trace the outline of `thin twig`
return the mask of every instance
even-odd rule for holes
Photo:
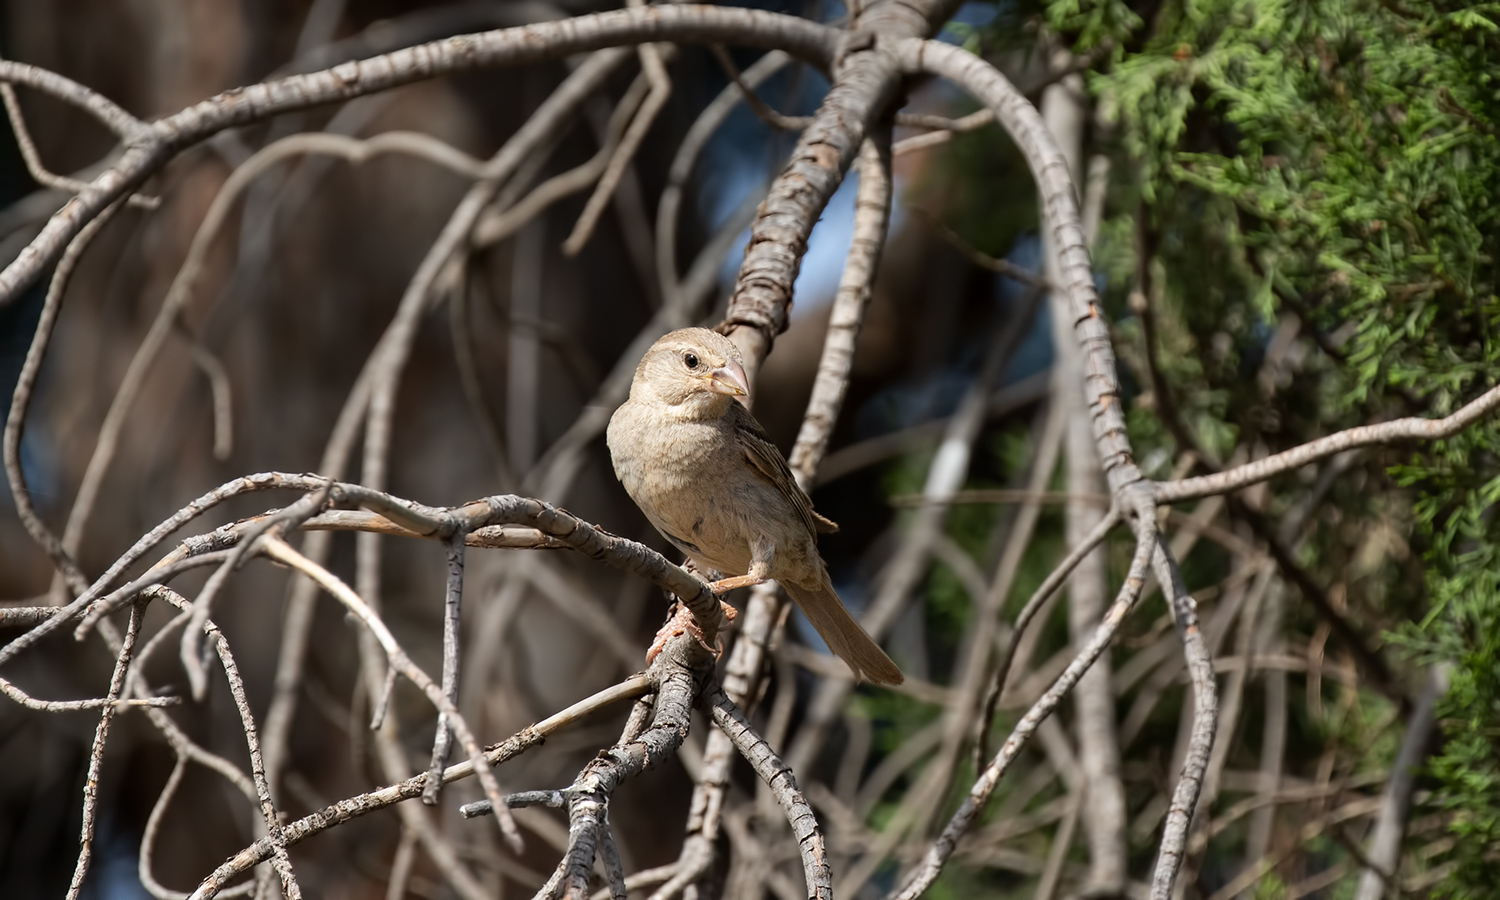
[[[459,693],[460,615],[464,576],[464,542],[460,534],[445,542],[447,573],[444,610],[442,690],[449,703],[456,707]],[[442,784],[442,773],[447,764],[451,745],[452,731],[445,714],[439,714],[427,781],[422,800],[429,806],[437,804]]]
[[[1119,522],[1120,517],[1117,509],[1112,507],[1091,533],[1074,547],[1037,588],[1017,615],[1008,644],[986,692],[976,726],[975,741],[975,769],[981,769],[983,760],[988,758],[988,734],[1021,638],[1037,613],[1051,596],[1059,589],[1082,559],[1102,542]]]
[[[487,796],[498,805],[502,793],[479,744],[455,706],[429,676],[413,663],[378,616],[342,581],[322,567],[314,564],[281,539],[267,536],[264,552],[270,557],[296,569],[314,580],[339,601],[360,620],[379,643],[390,665],[421,689],[430,701],[445,715],[464,747]],[[518,828],[507,811],[497,816],[504,838],[519,853],[522,843]]]
[[[1217,494],[1224,494],[1261,482],[1311,463],[1355,448],[1382,445],[1408,440],[1433,441],[1453,436],[1500,407],[1500,387],[1493,387],[1448,416],[1439,419],[1403,418],[1372,425],[1354,427],[1219,473],[1171,482],[1155,483],[1154,489],[1158,502],[1166,504]]]
[[[85,783],[79,855],[67,894],[68,900],[77,900],[91,861],[100,781],[105,745],[117,705],[114,701],[120,698],[126,685],[126,676],[144,615],[144,604],[138,602],[132,610],[107,693],[107,701],[102,710],[93,741]]]

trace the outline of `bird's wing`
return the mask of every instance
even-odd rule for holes
[[[838,531],[838,525],[813,511],[812,501],[797,483],[788,464],[776,446],[770,442],[760,425],[750,413],[737,404],[732,404],[731,413],[735,434],[753,471],[776,488],[796,509],[809,533]]]

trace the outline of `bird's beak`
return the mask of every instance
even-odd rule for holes
[[[742,366],[738,362],[730,361],[723,366],[710,372],[707,377],[710,389],[714,391],[732,396],[748,396],[750,392],[746,375]]]

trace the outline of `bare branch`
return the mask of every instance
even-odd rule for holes
[[[1448,689],[1448,673],[1442,665],[1429,670],[1426,683],[1410,718],[1392,769],[1392,775],[1384,790],[1366,855],[1356,894],[1356,900],[1382,900],[1390,883],[1399,871],[1401,852],[1417,778],[1437,721],[1436,706]]]
[[[890,895],[890,900],[915,900],[933,884],[956,848],[959,839],[986,805],[996,785],[1032,735],[1109,643],[1118,627],[1141,594],[1156,546],[1157,538],[1153,521],[1136,524],[1137,544],[1130,571],[1120,592],[1086,645],[1080,648],[1067,667],[1043,696],[1037,700],[1017,724],[990,764],[981,774],[960,807],[902,886]]]
[[[1178,783],[1174,791],[1158,853],[1151,891],[1152,900],[1169,900],[1183,857],[1183,852],[1214,742],[1218,711],[1216,686],[1211,659],[1196,618],[1196,603],[1187,591],[1176,563],[1167,545],[1159,539],[1153,561],[1158,580],[1169,595],[1168,599],[1181,641],[1193,689],[1194,705],[1192,728]]]
[[[126,676],[144,613],[143,603],[133,607],[108,690],[106,703],[103,707],[93,741],[85,784],[82,823],[80,842],[81,847],[67,895],[68,900],[77,900],[91,861],[99,787],[105,744],[116,707],[114,701],[120,698],[125,687]]]
[[[420,688],[430,701],[443,713],[463,744],[478,777],[491,801],[498,803],[502,794],[480,746],[455,706],[429,676],[413,663],[378,616],[343,581],[309,560],[278,538],[269,537],[265,544],[265,552],[269,557],[294,568],[316,581],[360,620],[380,644],[390,665]],[[507,812],[496,816],[507,841],[518,853],[522,845],[519,830]]]
[[[450,704],[456,707],[458,700],[459,657],[460,649],[459,627],[464,576],[464,542],[461,536],[456,535],[445,542],[447,571],[444,611],[442,689]],[[429,806],[437,804],[442,784],[442,773],[447,764],[451,746],[452,730],[445,715],[439,715],[423,802]]]
[[[549,736],[595,711],[623,700],[635,698],[654,688],[651,681],[643,674],[635,676],[581,701],[527,728],[505,741],[487,748],[483,757],[487,766],[497,766],[540,744]],[[316,834],[372,812],[421,796],[427,779],[426,772],[405,781],[347,799],[288,824],[283,830],[286,846],[292,846]],[[229,881],[271,856],[271,845],[269,839],[261,839],[233,856],[207,877],[192,896],[201,900],[217,896]],[[468,760],[449,767],[443,773],[444,782],[449,783],[475,774],[474,761]]]
[[[1217,494],[1225,494],[1355,448],[1388,444],[1408,440],[1431,441],[1453,436],[1500,407],[1500,387],[1493,387],[1450,415],[1441,419],[1404,418],[1373,425],[1351,428],[1219,473],[1171,482],[1155,483],[1154,490],[1158,502],[1166,504]]]
[[[822,835],[813,810],[798,787],[794,774],[755,730],[720,686],[715,685],[705,697],[715,721],[772,792],[785,814],[797,840],[802,859],[808,897],[830,900],[833,896],[832,875],[828,863]]]
[[[984,759],[988,758],[988,734],[1022,635],[1043,605],[1063,584],[1082,559],[1099,545],[1120,521],[1118,511],[1112,508],[1090,534],[1077,543],[1034,592],[1017,615],[1010,640],[995,672],[994,677],[986,693],[977,723],[975,739],[975,769],[980,770]]]
[[[0,306],[6,305],[34,280],[65,243],[104,208],[160,168],[174,154],[225,129],[324,104],[346,100],[436,76],[487,67],[530,63],[623,44],[670,41],[734,42],[779,49],[816,62],[826,61],[834,46],[836,31],[795,17],[742,9],[685,5],[627,9],[447,39],[308,74],[291,76],[226,92],[143,128],[132,118],[122,122],[106,100],[61,77],[16,63],[0,62],[0,79],[34,86],[84,106],[133,140],[119,160],[53,217],[16,260],[0,272]]]
[[[139,137],[149,126],[102,95],[59,74],[23,63],[0,59],[0,81],[10,85],[21,85],[35,89],[84,110],[125,141]]]

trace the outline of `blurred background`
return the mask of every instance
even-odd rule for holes
[[[942,35],[995,61],[1023,91],[1062,85],[1081,114],[1079,183],[1093,196],[1096,259],[1142,469],[1161,480],[1265,455],[1354,424],[1450,411],[1493,380],[1495,93],[1480,80],[1495,39],[1443,3],[1421,11],[1381,3],[1053,2],[966,3]],[[1348,897],[1398,749],[1433,671],[1454,682],[1435,718],[1471,722],[1472,741],[1439,729],[1419,747],[1422,770],[1399,877],[1413,896],[1483,884],[1497,862],[1494,668],[1493,425],[1431,451],[1409,447],[1355,453],[1169,519],[1221,669],[1221,759],[1186,875],[1188,897]],[[924,132],[898,126],[893,217],[845,404],[812,498],[843,530],[820,541],[841,595],[856,612],[870,602],[915,520],[937,443],[964,395],[980,389],[988,404],[966,473],[887,644],[914,687],[853,692],[806,773],[853,824],[831,826],[839,860],[859,860],[931,764],[953,768],[939,793],[950,811],[974,777],[967,752],[942,762],[934,736],[984,589],[1019,527],[1031,537],[1001,603],[1008,620],[1066,550],[1064,500],[1101,489],[1070,483],[1046,434],[1057,411],[1051,314],[1029,283],[1043,271],[1034,183],[1009,139],[993,125],[920,146],[899,144]],[[431,244],[469,187],[467,178],[417,157],[389,154],[362,160],[295,154],[257,174],[235,198],[174,330],[129,408],[76,546],[90,576],[188,500],[243,473],[320,471],[333,424]],[[709,50],[684,45],[668,60],[674,88],[588,243],[573,257],[561,250],[590,193],[567,195],[522,229],[476,245],[425,314],[399,387],[386,488],[432,506],[517,490],[677,558],[615,482],[600,434],[565,478],[534,479],[663,302],[657,217],[680,145],[730,80]],[[232,131],[186,151],[144,187],[160,207],[123,209],[93,243],[72,280],[20,444],[27,489],[42,518],[62,533],[117,391],[215,199],[256,151],[297,132],[428,134],[481,161],[492,156],[578,61],[446,77]],[[230,88],[439,38],[610,8],[586,2],[347,0],[5,0],[0,20],[4,56],[66,74],[148,121]],[[635,671],[667,608],[658,591],[581,557],[497,550],[469,554],[463,710],[491,743]],[[63,897],[76,855],[93,714],[36,712],[0,702],[0,897]],[[1076,896],[1091,869],[1069,773],[1076,709],[1065,702],[1059,729],[1026,755],[934,896]],[[1110,661],[1131,883],[1149,873],[1191,706],[1166,607],[1154,590],[1128,621]],[[318,599],[279,785],[279,801],[294,817],[391,781],[371,732],[354,631],[334,603]],[[796,140],[740,103],[711,137],[685,181],[669,259],[702,289],[687,305],[690,321],[719,322],[755,205]],[[852,172],[808,246],[790,322],[757,380],[754,413],[785,452],[801,422],[853,224]],[[83,897],[150,897],[137,872],[140,841],[175,760],[158,727],[132,712],[118,717],[104,764],[96,857]],[[255,811],[219,774],[192,765],[158,825],[155,880],[181,892],[254,837]],[[293,584],[285,571],[257,562],[236,576],[215,609],[261,712],[271,701]],[[309,897],[384,897],[403,824],[394,812],[357,819],[292,851]],[[420,541],[384,540],[380,598],[387,621],[427,672],[440,670],[443,549]],[[455,809],[477,789],[464,783],[434,819],[489,890],[529,895],[553,867],[567,818],[550,810],[524,810],[530,850],[516,858]],[[612,808],[629,872],[676,860],[694,781],[675,764],[627,783]],[[829,667],[817,635],[794,614],[756,713],[790,743]],[[57,634],[9,665],[4,676],[45,699],[101,695],[112,661],[96,644]],[[87,177],[113,150],[113,137],[75,109],[22,90],[19,109],[49,170]],[[31,179],[10,129],[0,129],[0,257],[10,261],[68,197]],[[559,788],[619,732],[625,709],[597,716],[500,770],[509,789]],[[589,162],[639,69],[631,59],[551,151],[525,163],[517,191]],[[1038,624],[996,721],[994,746],[1070,654],[1066,603]],[[6,500],[0,507],[0,600],[46,604],[53,573]],[[168,714],[192,740],[244,767],[243,734],[224,682]],[[0,312],[0,394],[7,405],[41,309],[45,283]],[[759,97],[788,117],[813,114],[828,83],[810,67],[790,62],[760,82]],[[415,689],[401,685],[392,712],[413,772],[424,768],[434,715]],[[961,117],[978,107],[945,85],[911,82],[906,111]],[[882,896],[933,825],[914,825],[860,894]],[[419,854],[406,890],[416,897],[453,897],[440,866]],[[145,674],[158,693],[188,692],[174,652],[160,653]],[[255,494],[223,505],[190,533],[267,509]],[[833,0],[763,4],[829,23],[846,15]],[[1130,559],[1124,533],[1105,548],[1111,597]],[[333,538],[330,567],[354,583],[354,536]],[[998,379],[975,381],[1002,336],[1010,349]],[[739,803],[755,792],[749,769],[735,772]],[[736,67],[749,71],[761,53],[732,50]]]

